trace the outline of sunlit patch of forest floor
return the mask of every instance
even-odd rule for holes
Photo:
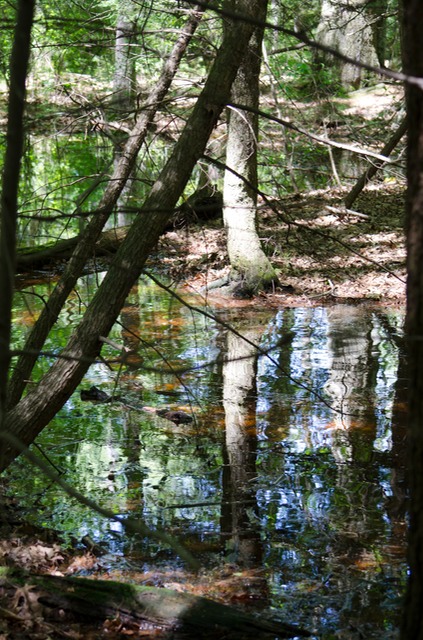
[[[341,204],[347,190],[330,189],[289,196],[279,203],[262,204],[259,217],[259,234],[266,252],[279,273],[281,288],[260,296],[262,304],[274,306],[305,306],[335,302],[373,301],[401,305],[405,299],[405,240],[404,229],[405,183],[377,183],[366,188],[353,205],[353,212],[346,213]],[[229,272],[225,243],[225,234],[222,223],[217,222],[208,227],[193,225],[186,229],[170,231],[161,238],[158,252],[171,277],[182,285],[187,292],[199,292],[216,305],[225,295],[225,288],[214,288],[212,283],[225,277]],[[255,305],[258,301],[256,296],[253,300],[236,301],[239,305]],[[205,287],[212,285],[206,295]]]
[[[342,202],[354,183],[354,179],[336,178],[328,160],[324,173],[328,182],[342,184],[335,188],[308,190],[299,188],[295,194],[279,189],[284,195],[271,202],[259,198],[259,232],[265,251],[278,271],[282,288],[247,300],[236,300],[227,297],[225,287],[207,290],[207,298],[216,305],[223,299],[222,304],[288,306],[329,304],[333,302],[371,301],[402,305],[405,299],[404,182],[401,167],[394,161],[391,171],[378,173],[346,213]],[[298,150],[297,164],[307,158],[310,150],[320,146],[306,133],[379,153],[398,125],[403,115],[403,88],[399,83],[383,82],[340,96],[307,96],[303,101],[283,95],[276,97],[271,87],[264,82],[260,108],[265,112],[279,116],[288,124],[285,130],[280,124],[261,118],[262,144],[273,159],[286,158],[284,135]],[[157,252],[150,258],[149,267],[154,270],[164,265],[168,274],[187,292],[205,293],[205,287],[225,277],[229,272],[224,229],[221,220],[167,232],[160,240]],[[110,88],[85,76],[70,74],[65,85],[55,87],[48,99],[40,94],[38,84],[30,84],[28,95],[28,111],[29,129],[40,134],[55,127],[65,132],[92,131],[98,128],[96,103],[107,98]],[[160,112],[157,117],[160,131],[177,134],[178,120]],[[75,97],[78,93],[92,100],[92,109],[75,110]],[[404,153],[404,138],[392,154],[401,163]],[[0,100],[0,127],[5,121],[5,104]],[[181,88],[176,81],[174,90],[181,101]],[[193,99],[188,93],[184,99],[189,105]],[[133,123],[125,121],[124,126],[129,130]]]
[[[231,300],[231,304],[285,306],[304,306],[346,302],[372,301],[376,303],[402,305],[405,300],[405,181],[401,160],[404,155],[404,137],[391,154],[396,159],[388,170],[379,171],[347,210],[343,203],[356,179],[336,176],[336,169],[328,163],[326,171],[327,181],[340,186],[323,189],[296,189],[297,193],[283,195],[276,200],[259,199],[258,225],[263,247],[279,274],[282,288],[250,300]],[[284,99],[276,103],[271,91],[263,93],[261,108],[268,113],[283,113],[283,119],[302,130],[331,140],[380,153],[387,141],[397,129],[403,115],[403,88],[395,83],[381,83],[354,91],[343,97],[302,102]],[[181,282],[187,291],[204,291],[210,284],[223,278],[229,273],[223,226],[217,222],[212,226],[200,227],[193,225],[188,229],[166,233],[160,243],[160,254],[175,281]],[[286,157],[286,149],[280,148],[281,128],[268,121],[262,143],[272,147],[274,157]],[[343,169],[346,174],[350,171],[357,176],[371,166],[372,158],[358,166],[353,163],[355,156],[350,154]],[[223,288],[214,288],[212,284],[206,295],[212,304],[230,304]],[[288,128],[286,132],[300,146],[308,135],[298,135]],[[307,154],[306,147],[300,149],[298,159]]]

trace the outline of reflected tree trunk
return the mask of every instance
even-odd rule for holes
[[[402,348],[399,353],[399,359],[396,383],[395,384],[395,394],[392,419],[392,479],[391,483],[393,495],[393,512],[404,517],[406,505],[406,481],[405,477],[406,469],[406,441],[408,410],[408,398],[409,390],[408,367],[406,355]]]
[[[398,354],[398,363],[394,391],[394,396],[392,410],[392,420],[391,424],[392,444],[390,452],[391,480],[392,497],[389,501],[389,514],[396,529],[404,525],[404,520],[406,509],[406,446],[408,411],[409,380],[408,361],[404,339],[399,333],[397,328],[386,315],[381,312],[376,315],[391,342],[396,346]]]
[[[257,363],[257,353],[254,347],[229,331],[227,335],[227,345],[226,360],[223,367],[223,399],[225,414],[225,461],[223,481],[223,499],[221,525],[222,538],[231,549],[236,562],[243,566],[251,566],[260,562],[262,555],[256,497],[252,481],[256,476],[256,455],[257,449],[256,416],[257,389],[256,385]],[[245,336],[254,343],[259,339],[259,331],[246,331]]]
[[[328,310],[327,315],[329,321],[328,336],[328,345],[331,359],[329,379],[325,387],[331,398],[331,403],[337,412],[334,416],[333,426],[334,430],[332,448],[337,464],[337,491],[343,496],[339,501],[337,518],[343,522],[342,531],[337,542],[342,547],[347,544],[352,546],[348,552],[351,557],[359,557],[363,550],[374,541],[379,532],[377,527],[383,528],[383,519],[377,508],[377,504],[381,497],[374,489],[378,484],[377,476],[378,470],[374,463],[374,446],[377,433],[376,426],[376,388],[379,360],[371,334],[375,329],[371,316],[355,306],[338,305]],[[351,545],[351,539],[360,540],[360,544]]]
[[[408,395],[409,391],[408,368],[404,345],[399,348],[398,367],[392,416],[392,439],[390,484],[392,495],[387,502],[387,509],[391,522],[393,540],[398,540],[405,537],[406,533],[407,491],[407,457],[406,438],[408,415]]]
[[[345,305],[338,305],[328,309],[327,313],[329,324],[329,344],[331,361],[329,378],[325,386],[325,391],[329,395],[331,404],[337,412],[334,418],[335,428],[346,429],[350,427],[352,422],[357,421],[357,416],[350,415],[359,413],[361,417],[368,415],[368,402],[369,392],[367,388],[368,358],[368,338],[366,325],[363,321],[363,314],[357,307]]]
[[[125,306],[122,309],[120,319],[122,329],[121,332],[122,342],[126,352],[124,356],[124,362],[126,367],[130,370],[136,370],[142,361],[142,357],[139,353],[141,343],[140,336],[140,327],[142,326],[141,317],[141,309],[139,304],[131,304],[127,302]]]

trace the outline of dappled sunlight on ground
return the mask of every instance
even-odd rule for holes
[[[405,300],[405,242],[403,229],[404,221],[404,185],[381,184],[364,192],[353,207],[361,215],[345,214],[342,208],[342,198],[345,193],[338,189],[291,197],[274,205],[279,214],[267,209],[262,212],[259,222],[259,230],[263,245],[273,264],[279,271],[282,289],[242,301],[227,298],[223,289],[213,288],[213,284],[228,275],[229,269],[226,256],[225,233],[222,225],[206,228],[191,227],[188,231],[170,232],[163,237],[159,246],[159,255],[165,254],[162,264],[174,280],[181,285],[186,293],[199,293],[204,297],[206,287],[210,287],[206,297],[215,305],[222,299],[230,306],[306,306],[332,302],[369,300],[402,305]],[[338,207],[339,215],[327,210],[327,206]]]

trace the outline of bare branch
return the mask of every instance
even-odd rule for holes
[[[281,125],[309,138],[321,145],[342,149],[356,154],[374,158],[385,163],[392,163],[397,161],[386,156],[367,149],[363,149],[354,145],[339,143],[329,139],[307,131],[288,121],[272,115],[266,112],[243,105],[231,103],[228,105],[241,110],[257,113],[260,117],[276,122]]]
[[[354,186],[347,195],[344,202],[346,207],[349,208],[367,184],[377,172],[384,164],[384,161],[377,160],[361,175]],[[389,155],[397,145],[405,134],[408,127],[407,119],[404,118],[397,129],[382,149],[381,155],[385,156],[389,156]]]

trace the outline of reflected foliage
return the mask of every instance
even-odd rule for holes
[[[133,291],[111,336],[125,338],[128,361],[108,347],[109,368],[102,361],[92,367],[82,387],[96,386],[120,399],[110,403],[83,402],[78,389],[37,443],[77,489],[120,514],[139,515],[149,526],[160,527],[180,538],[210,567],[226,562],[262,567],[268,580],[267,603],[328,640],[332,629],[347,629],[354,625],[370,638],[389,638],[398,621],[399,600],[405,578],[404,543],[405,538],[401,461],[392,450],[398,424],[396,371],[398,367],[398,347],[391,334],[402,330],[400,314],[356,307],[346,311],[350,322],[345,323],[345,308],[287,309],[261,316],[251,314],[251,333],[271,357],[259,356],[256,374],[247,385],[246,370],[236,369],[235,346],[227,344],[226,332],[211,320],[194,315],[145,277]],[[138,567],[178,566],[178,559],[155,542],[129,537],[116,525],[107,522],[62,495],[20,458],[9,472],[10,487],[23,504],[30,495],[29,515],[35,522],[61,529],[69,538],[79,540],[86,534],[109,550],[103,566],[124,568],[127,562],[136,562]],[[96,285],[93,275],[81,286],[79,298],[69,304],[53,340],[63,341],[68,325],[82,313],[84,290]],[[192,412],[194,423],[177,425],[146,409],[168,407]],[[218,358],[230,354],[233,367],[225,370]],[[280,346],[280,339],[291,331],[293,340]],[[15,311],[24,314],[25,306]]]

